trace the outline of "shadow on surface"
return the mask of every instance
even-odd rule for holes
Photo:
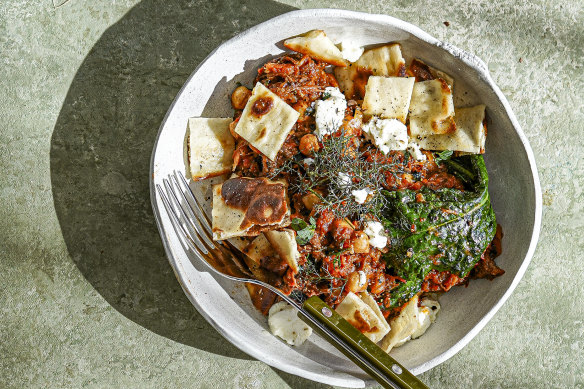
[[[149,169],[150,157],[160,123],[179,89],[199,63],[219,44],[246,29],[293,8],[270,1],[254,0],[235,2],[194,2],[175,0],[160,2],[145,0],[136,6],[118,22],[107,30],[88,54],[72,82],[52,135],[50,156],[52,187],[56,211],[68,250],[74,262],[88,281],[115,309],[134,322],[169,339],[213,353],[243,359],[251,359],[220,336],[194,308],[183,293],[167,261],[151,210],[149,194]]]

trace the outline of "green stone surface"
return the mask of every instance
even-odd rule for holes
[[[509,300],[471,343],[451,359],[420,376],[431,388],[584,388],[584,296],[582,254],[584,250],[584,164],[582,159],[584,127],[584,6],[581,0],[558,1],[460,0],[295,1],[231,0],[154,1],[21,0],[0,2],[0,296],[0,388],[185,388],[299,388],[326,387],[279,371],[245,355],[220,336],[188,302],[166,260],[150,207],[148,180],[150,152],[161,121],[178,90],[199,62],[223,41],[264,20],[296,8],[332,7],[388,14],[417,25],[435,36],[478,55],[487,63],[493,77],[508,98],[534,150],[542,184],[544,207],[540,243],[527,273]]]

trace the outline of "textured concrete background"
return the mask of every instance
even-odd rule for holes
[[[582,255],[584,239],[583,92],[584,7],[581,0],[551,1],[472,0],[284,1],[123,0],[103,1],[77,0],[1,1],[0,7],[0,247],[0,388],[107,387],[115,388],[226,387],[242,388],[327,387],[283,373],[248,357],[218,335],[194,309],[183,294],[165,258],[149,205],[148,178],[149,158],[158,126],[177,91],[197,64],[219,43],[262,21],[295,8],[333,7],[389,14],[415,24],[434,35],[482,57],[514,109],[536,155],[544,196],[543,227],[537,252],[518,289],[484,330],[459,354],[420,377],[433,388],[584,387],[584,297]]]

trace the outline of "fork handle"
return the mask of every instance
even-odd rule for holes
[[[428,389],[428,387],[394,359],[385,352],[337,313],[318,297],[314,296],[306,300],[303,305],[303,310],[299,312],[299,317],[333,345],[346,356],[365,371],[385,388],[403,388]]]

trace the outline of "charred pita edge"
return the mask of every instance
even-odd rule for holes
[[[299,117],[299,113],[258,81],[255,86],[234,130],[239,135],[243,138],[252,146],[271,160],[274,161],[287,136]]]
[[[254,236],[265,230],[284,227],[290,224],[290,209],[288,203],[286,185],[278,181],[271,181],[264,177],[256,178],[235,177],[213,187],[213,206],[212,210],[213,228],[213,235],[215,240],[221,240],[236,236]]]
[[[391,329],[383,317],[380,318],[372,308],[355,294],[350,291],[347,295],[335,310],[346,320],[352,325],[359,330],[372,341],[376,343],[382,339]]]
[[[294,231],[289,229],[284,229],[279,231],[273,230],[265,231],[264,234],[267,239],[278,254],[282,260],[286,262],[295,274],[299,272],[298,261],[300,257],[298,250]]]

